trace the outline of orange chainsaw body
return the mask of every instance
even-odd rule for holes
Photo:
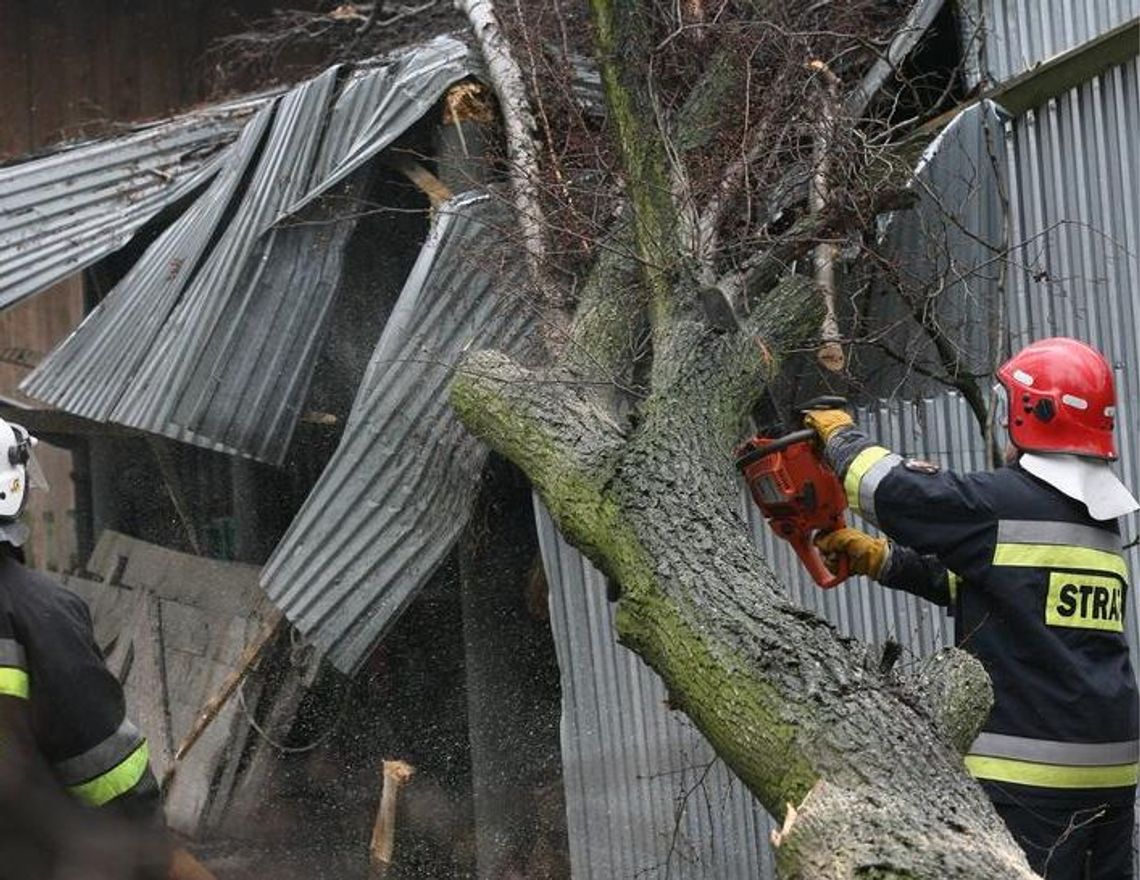
[[[791,543],[797,555],[819,586],[832,589],[850,575],[847,557],[841,557],[836,572],[829,569],[813,540],[817,533],[834,531],[845,526],[846,493],[838,478],[823,457],[813,431],[805,429],[780,438],[753,437],[736,448],[736,465],[743,475],[753,499],[776,534]]]

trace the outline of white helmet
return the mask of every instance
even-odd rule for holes
[[[38,441],[22,426],[0,419],[0,540],[19,546],[27,537],[27,528],[16,522],[24,510],[28,488],[47,488],[47,484],[33,455],[33,449]]]

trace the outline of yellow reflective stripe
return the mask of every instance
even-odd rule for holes
[[[891,453],[889,450],[880,446],[872,446],[861,451],[851,463],[847,470],[844,480],[844,487],[848,502],[852,510],[857,512],[861,510],[859,492],[863,477],[874,464]]]
[[[947,573],[949,594],[951,601],[955,601],[962,582],[961,578],[954,572],[948,569],[947,568]]]
[[[1014,759],[969,755],[965,759],[966,768],[974,778],[1048,788],[1071,789],[1120,787],[1136,785],[1138,780],[1138,765],[1134,763],[1104,766],[1066,766],[1029,762]]]
[[[8,667],[0,667],[0,695],[9,696],[28,700],[30,691],[28,674],[25,670]]]
[[[995,547],[993,562],[995,566],[1035,567],[1074,570],[1088,570],[1114,574],[1127,582],[1127,564],[1120,554],[1081,546],[1042,544],[998,543]]]
[[[68,791],[79,800],[91,806],[101,806],[132,789],[143,778],[148,766],[149,754],[147,745],[145,741],[125,759],[110,770],[84,783],[68,787]]]

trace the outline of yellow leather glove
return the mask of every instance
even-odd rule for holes
[[[804,415],[804,425],[816,431],[816,432],[824,443],[834,434],[838,431],[848,427],[854,426],[854,420],[846,411],[839,409],[828,409],[826,410],[807,410]]]
[[[852,572],[878,578],[888,557],[889,547],[888,539],[882,538],[875,538],[856,528],[847,527],[831,532],[819,535],[815,540],[815,544],[826,557],[846,556]]]

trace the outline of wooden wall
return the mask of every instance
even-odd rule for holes
[[[323,8],[330,4],[316,0],[73,0],[0,0],[0,163],[26,157],[65,140],[113,133],[118,124],[165,117],[206,101],[210,84],[205,65],[206,48],[217,37],[248,29],[249,23],[277,8]],[[24,349],[41,354],[50,351],[83,317],[83,287],[78,276],[0,313],[0,396],[20,400],[16,387],[29,370],[5,357],[5,349]],[[71,453],[41,445],[40,458],[53,489],[49,495],[34,492],[27,516],[34,533],[29,548],[34,565],[65,571],[86,560],[76,560]]]

